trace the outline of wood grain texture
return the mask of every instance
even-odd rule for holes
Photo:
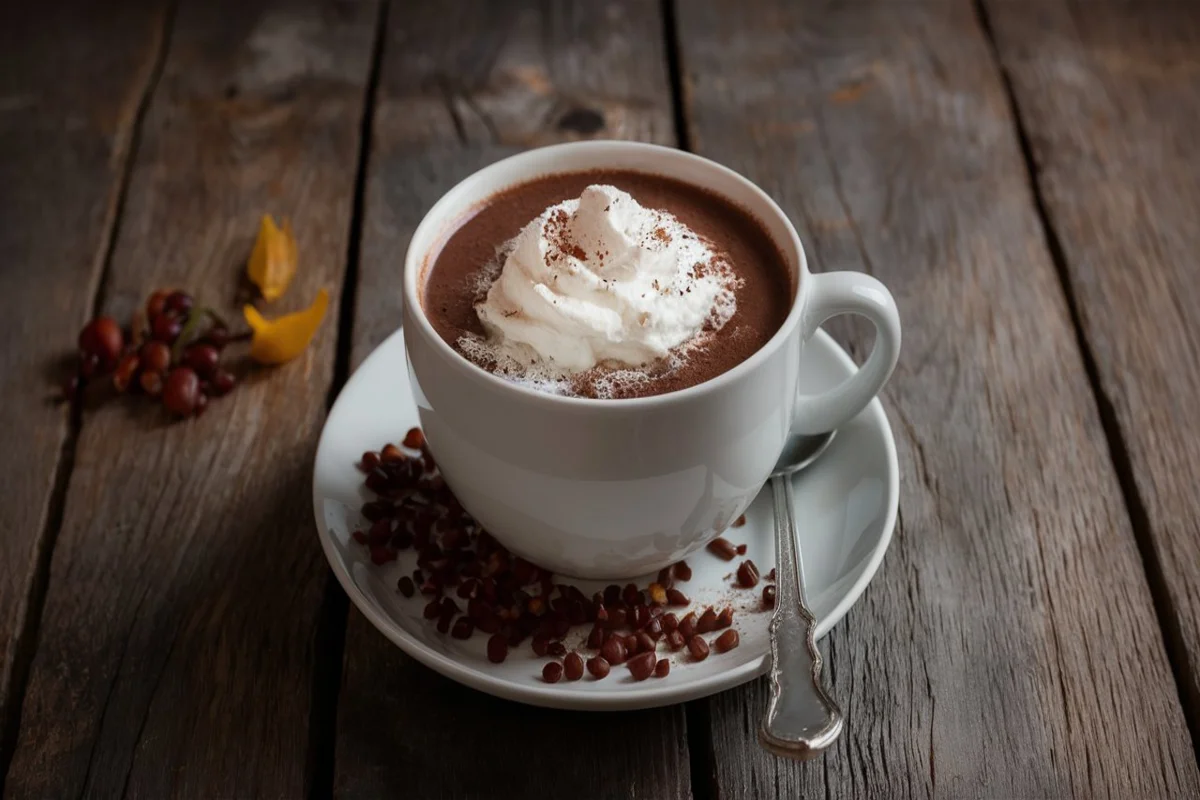
[[[309,492],[312,459],[333,367],[336,323],[328,319],[310,349],[293,363],[251,373],[231,396],[213,403],[204,418],[172,424],[151,403],[113,403],[87,415],[80,437],[7,791],[14,797],[117,796],[303,797],[315,628],[326,571],[312,528]],[[269,316],[307,304],[322,285],[337,299],[346,259],[359,127],[375,20],[373,4],[322,3],[310,0],[199,2],[187,2],[176,15],[161,83],[147,111],[108,283],[105,309],[125,319],[155,286],[182,286],[237,320],[239,279],[262,212],[291,216],[299,239],[301,266],[287,297],[270,308]]]
[[[391,10],[369,168],[353,351],[355,365],[400,324],[400,271],[409,236],[428,208],[456,182],[478,168],[520,148],[584,136],[674,142],[659,6],[652,2],[491,4],[478,0]],[[682,708],[615,715],[568,713],[518,706],[451,683],[404,655],[352,608],[349,616],[338,724],[335,790],[342,797],[687,797],[691,792]],[[603,127],[591,129],[598,116]]]
[[[1200,5],[1179,2],[1133,3],[1103,1],[1084,4],[994,2],[987,5],[1002,62],[1010,77],[1018,110],[1026,127],[1049,220],[1061,246],[1080,321],[1119,443],[1118,457],[1127,460],[1127,480],[1141,508],[1134,518],[1147,542],[1149,567],[1162,589],[1168,637],[1195,737],[1200,731],[1200,447],[1200,419],[1195,412],[1200,389],[1200,298],[1196,254],[1200,246],[1200,167],[1193,154],[1200,120]]]
[[[478,168],[524,148],[583,138],[617,138],[675,144],[659,6],[648,0],[626,0],[598,5],[586,2],[497,4],[483,0],[457,0],[447,4],[423,3],[392,10],[374,131],[355,321],[354,360],[355,365],[400,325],[401,300],[397,285],[408,240],[424,213],[449,187]]]
[[[0,462],[0,482],[8,497],[0,510],[0,787],[13,743],[21,686],[30,657],[46,557],[62,497],[55,492],[56,476],[68,473],[69,409],[54,400],[58,385],[69,373],[75,344],[73,334],[90,314],[113,226],[132,129],[161,45],[164,9],[158,4],[121,2],[101,10],[91,3],[71,2],[38,8],[25,4],[6,4],[0,11],[0,342],[0,392],[5,410],[0,416],[0,450],[10,455]]]
[[[834,672],[833,689],[848,714],[847,731],[822,762],[798,765],[766,757],[752,738],[766,700],[764,685],[719,696],[710,705],[717,794],[721,796],[1196,797],[1200,780],[1139,556],[1063,296],[1037,217],[1000,76],[969,2],[726,3],[680,2],[680,43],[692,137],[699,151],[748,174],[779,200],[800,228],[816,269],[865,269],[893,287],[905,326],[905,350],[885,397],[898,441],[902,487],[899,528],[879,576],[826,644]],[[866,350],[861,326],[839,329],[859,356]]]

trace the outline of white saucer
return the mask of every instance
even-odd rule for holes
[[[606,679],[547,684],[540,676],[544,659],[535,657],[527,643],[513,649],[504,664],[494,665],[486,659],[484,634],[463,642],[440,634],[422,616],[424,597],[403,598],[396,589],[398,577],[412,572],[416,555],[410,552],[391,564],[373,566],[365,548],[351,539],[351,531],[366,527],[358,509],[370,496],[355,465],[365,450],[379,450],[386,442],[398,442],[418,421],[401,330],[378,347],[351,377],[334,405],[321,436],[314,471],[314,511],[322,546],[335,574],[352,601],[381,632],[411,656],[453,680],[497,696],[541,706],[572,709],[611,710],[653,707],[695,699],[744,683],[766,671],[768,613],[759,611],[761,590],[740,590],[732,584],[732,573],[742,558],[726,563],[703,549],[687,559],[694,572],[693,580],[678,585],[698,605],[734,604],[741,646],[695,663],[685,653],[673,655],[670,676],[634,682],[625,668],[617,665]],[[841,431],[818,464],[792,479],[808,595],[822,636],[849,610],[874,575],[891,539],[897,512],[899,480],[894,438],[878,399]],[[814,393],[839,384],[856,366],[830,336],[819,331],[805,350],[801,390]],[[774,565],[772,509],[768,489],[748,509],[745,526],[728,530],[725,538],[748,545],[748,555],[765,575]],[[601,583],[573,581],[589,596]]]

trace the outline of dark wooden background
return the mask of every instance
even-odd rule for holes
[[[0,18],[0,484],[0,779],[5,797],[836,797],[1200,797],[1200,224],[1200,3],[1183,0],[736,0],[382,3],[305,0],[6,3]],[[310,466],[325,411],[349,373],[399,322],[399,265],[412,228],[439,194],[474,169],[518,148],[586,137],[631,138],[685,147],[739,169],[776,197],[799,227],[816,268],[867,270],[893,288],[905,322],[905,351],[884,400],[898,440],[902,487],[898,532],[874,583],[824,645],[849,727],[833,751],[813,764],[784,763],[762,754],[752,736],[766,697],[762,682],[683,706],[636,713],[586,715],[524,708],[458,687],[404,657],[349,606],[324,564],[310,518]],[[168,426],[152,411],[116,403],[78,416],[49,400],[80,325],[97,310],[125,317],[155,286],[186,285],[236,315],[238,276],[264,210],[293,218],[303,262],[289,303],[330,288],[336,308],[305,357],[241,388],[199,420]],[[834,333],[860,359],[869,346],[864,327],[843,324]]]

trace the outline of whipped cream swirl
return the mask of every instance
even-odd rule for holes
[[[530,223],[507,245],[502,269],[476,310],[489,336],[485,347],[498,362],[510,360],[521,368],[540,367],[543,372],[567,375],[598,366],[641,367],[708,332],[719,330],[736,311],[734,289],[738,281],[726,262],[707,242],[669,213],[643,207],[627,193],[613,186],[591,185],[579,197],[548,208]]]

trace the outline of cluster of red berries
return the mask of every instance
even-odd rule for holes
[[[226,395],[234,386],[237,380],[219,364],[222,352],[231,339],[228,329],[212,310],[196,307],[192,296],[186,292],[158,290],[149,297],[144,312],[135,313],[131,324],[126,331],[110,316],[99,316],[88,323],[79,334],[79,360],[76,374],[69,377],[64,387],[64,397],[73,402],[78,400],[86,386],[102,378],[108,378],[117,393],[138,392],[160,400],[168,411],[183,417],[202,414],[211,398]]]

